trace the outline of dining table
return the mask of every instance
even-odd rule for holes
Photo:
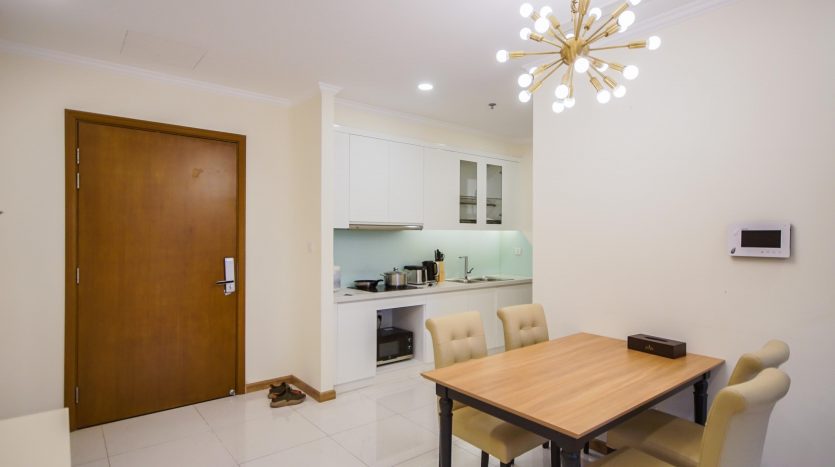
[[[577,333],[541,343],[459,363],[422,373],[423,377],[435,383],[440,409],[439,466],[451,467],[452,426],[455,420],[451,402],[456,401],[523,428],[551,441],[551,466],[580,467],[580,453],[585,445],[613,427],[687,388],[693,387],[694,421],[703,425],[707,416],[707,392],[710,373],[724,363],[723,359],[689,353],[682,357],[673,359],[629,349],[625,340],[586,333]]]

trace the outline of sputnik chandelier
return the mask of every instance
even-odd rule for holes
[[[602,16],[601,8],[590,8],[590,0],[569,0],[573,22],[571,31],[565,32],[550,7],[546,6],[537,11],[527,2],[520,7],[520,15],[534,21],[534,31],[525,27],[519,32],[522,40],[530,40],[552,46],[553,50],[534,52],[500,50],[496,55],[498,62],[530,56],[549,56],[554,60],[532,68],[518,77],[518,85],[524,89],[517,96],[522,103],[528,102],[543,83],[562,67],[566,67],[560,83],[555,90],[556,99],[552,106],[554,113],[560,113],[575,106],[574,87],[574,78],[585,74],[596,93],[596,100],[602,104],[608,103],[613,95],[618,99],[626,94],[626,87],[604,73],[610,70],[619,72],[625,80],[634,80],[640,72],[636,65],[623,65],[605,60],[599,56],[600,52],[616,49],[642,49],[657,50],[662,43],[658,36],[653,36],[644,41],[635,41],[622,45],[606,45],[605,40],[620,32],[624,32],[635,22],[635,13],[629,10],[630,6],[638,5],[642,0],[628,0],[613,11],[608,19],[598,24]],[[593,46],[599,41],[605,41],[601,45]]]

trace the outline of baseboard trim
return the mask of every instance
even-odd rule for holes
[[[336,395],[335,390],[320,392],[305,382],[294,375],[287,375],[272,379],[246,384],[246,393],[254,392],[269,388],[271,384],[279,384],[283,382],[294,385],[306,394],[314,399],[318,402],[323,402],[335,399]]]

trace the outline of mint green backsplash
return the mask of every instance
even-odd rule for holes
[[[532,271],[531,255],[531,245],[520,231],[398,231],[393,232],[349,230],[335,229],[334,234],[334,263],[342,268],[342,287],[350,286],[355,279],[380,279],[380,274],[395,267],[402,269],[406,265],[420,265],[423,260],[434,260],[434,249],[440,249],[445,255],[445,266],[447,278],[463,277],[463,261],[459,256],[469,255],[470,268],[474,268],[473,276],[506,274],[529,277]],[[513,248],[521,248],[521,256],[513,255]]]

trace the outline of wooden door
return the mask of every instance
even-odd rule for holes
[[[78,150],[75,229],[77,278],[75,286],[75,331],[75,429],[226,396],[242,389],[242,326],[242,274],[240,174],[243,143],[162,127],[163,131],[118,120],[116,124],[78,119],[75,126]],[[216,281],[224,280],[224,258],[237,259],[236,291],[228,295]]]

